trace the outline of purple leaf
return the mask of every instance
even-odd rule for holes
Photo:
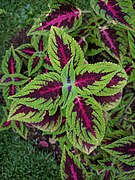
[[[60,28],[62,28],[60,27],[65,28],[71,31],[72,30],[76,27],[78,26],[78,25],[81,21],[81,13],[79,9],[75,7],[68,4],[60,4],[58,8],[54,8],[56,9],[52,11],[46,16],[45,20],[43,20],[40,24],[39,23],[37,28],[37,25],[32,28],[29,33],[30,34],[31,32],[45,30],[50,30],[51,26],[55,26]]]
[[[52,72],[51,73],[43,74],[39,75],[26,86],[17,94],[9,98],[16,100],[18,103],[27,105],[33,108],[39,109],[43,109],[47,110],[55,108],[62,103],[61,94],[62,96],[62,84],[60,80],[60,76],[56,73]]]
[[[112,53],[119,59],[120,59],[120,52],[121,54],[120,50],[120,47],[119,47],[121,43],[118,41],[118,39],[120,36],[118,35],[116,30],[115,29],[104,27],[106,28],[102,27],[100,30],[100,34],[101,40],[106,48],[110,48],[109,49],[111,52]]]
[[[44,63],[50,66],[52,66],[52,64],[48,55],[44,58]]]
[[[125,137],[110,144],[102,148],[104,149],[104,150],[119,160],[129,165],[131,165],[135,166],[135,155],[134,157],[135,153],[135,136],[129,136]]]
[[[128,1],[123,3],[123,1],[113,0],[108,0],[107,2],[103,0],[92,0],[91,3],[91,5],[94,11],[98,14],[103,18],[106,20],[113,20],[116,24],[121,25],[126,28],[134,29],[134,21],[133,17],[135,13],[133,9],[132,1]]]
[[[68,148],[64,148],[63,155],[62,153],[61,168],[61,173],[62,179],[73,180],[85,180],[87,177],[87,173],[84,167],[76,157],[68,150],[66,149]]]
[[[6,53],[2,62],[2,68],[3,72],[6,76],[8,74],[12,74],[19,73],[20,71],[21,66],[20,68],[20,66],[21,62],[20,64],[20,59],[16,54],[12,45],[11,48],[7,51],[6,52]]]
[[[52,132],[55,131],[60,127],[62,119],[61,116],[60,112],[60,108],[59,107],[54,115],[49,115],[49,113],[50,112],[46,111],[42,121],[41,121],[37,123],[32,123],[34,127],[38,128],[36,129],[41,129],[39,130],[50,132],[48,131]]]
[[[122,92],[120,92],[114,95],[106,96],[99,96],[93,95],[94,99],[104,107],[104,109],[108,111],[109,110],[115,107],[120,103],[122,96]]]
[[[2,124],[1,125],[2,128],[9,127],[11,125],[11,121],[6,121],[8,122],[5,122]]]
[[[80,47],[76,41],[70,36],[67,34],[61,29],[55,28],[57,27],[52,27],[51,30],[49,38],[48,48],[48,52],[50,60],[53,66],[58,72],[61,71],[64,66],[68,63],[71,58],[73,58],[74,63],[74,67],[81,65],[84,63],[84,56],[82,51]]]
[[[24,44],[20,46],[15,50],[24,57],[26,58],[30,58],[36,51],[34,47],[30,44]]]
[[[102,114],[103,116],[103,113],[100,106],[99,105],[93,98],[83,98],[79,96],[75,98],[73,102],[69,103],[67,107],[67,122],[69,126],[70,127],[66,130],[70,132],[69,133],[73,130],[72,135],[76,137],[76,139],[74,139],[74,147],[78,148],[82,150],[82,146],[86,146],[84,152],[88,154],[90,153],[87,147],[97,146],[101,141],[104,135],[105,127],[105,121],[101,115]],[[73,137],[71,136],[69,140],[73,143]],[[80,140],[77,139],[78,136]],[[85,143],[86,141],[87,143],[87,144]],[[94,148],[91,149],[94,150]],[[96,117],[95,115],[96,113]]]
[[[39,111],[38,109],[30,107],[26,105],[20,104],[17,102],[13,102],[11,106],[11,107],[8,119],[11,120],[19,121],[28,122],[41,121],[43,119],[44,111],[42,110]]]
[[[87,41],[86,43],[85,38],[77,36],[76,38],[75,36],[75,39],[80,46],[84,53],[85,51],[86,53],[87,47]]]
[[[100,63],[83,65],[82,67],[78,67],[76,70],[76,79],[75,86],[76,90],[79,94],[83,94],[87,95],[94,94],[100,96],[108,96],[113,95],[121,91],[121,89],[125,86],[126,82],[127,76],[124,70],[119,66],[113,63],[106,62]]]

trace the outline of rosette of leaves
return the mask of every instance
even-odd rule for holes
[[[32,123],[33,126],[41,130],[55,135],[60,142],[62,142],[63,148],[63,152],[61,166],[62,178],[77,179],[81,176],[83,180],[87,177],[87,173],[85,167],[78,159],[79,157],[74,154],[72,150],[77,149],[81,152],[88,154],[92,153],[100,145],[105,133],[107,120],[106,113],[109,110],[117,106],[121,99],[122,95],[122,90],[127,81],[127,76],[122,67],[116,64],[108,62],[103,62],[92,64],[85,64],[84,54],[78,43],[71,36],[67,34],[61,29],[55,27],[51,27],[48,44],[48,53],[50,61],[55,71],[39,75],[36,77],[19,92],[9,98],[13,100],[10,110],[8,120],[21,122]]]

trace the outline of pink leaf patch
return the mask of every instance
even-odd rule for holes
[[[120,58],[120,52],[121,54],[120,49],[119,47],[121,43],[118,41],[118,38],[121,36],[117,35],[117,31],[114,29],[110,28],[106,28],[102,27],[100,30],[100,34],[101,40],[106,48],[109,48],[110,52],[114,54],[119,60]]]
[[[121,1],[115,0],[108,0],[107,2],[103,0],[92,0],[91,3],[91,5],[94,11],[98,14],[103,18],[106,20],[112,20],[119,25],[121,25],[126,28],[134,29],[134,21],[133,17],[135,13],[133,9],[132,1],[128,1],[124,3],[120,0]]]
[[[122,92],[120,92],[114,95],[106,96],[99,96],[93,95],[94,99],[103,106],[105,110],[109,110],[115,107],[120,103],[122,96]]]
[[[65,28],[69,30],[70,31],[72,30],[80,24],[81,20],[81,13],[79,9],[71,5],[67,4],[60,4],[58,8],[55,8],[55,10],[52,10],[41,23],[42,24],[37,26],[32,27],[32,28],[29,33],[37,31],[46,30],[50,30],[51,26],[55,26],[61,28]]]
[[[13,99],[17,101],[21,104],[24,104],[29,106],[33,108],[39,109],[43,109],[47,110],[55,108],[57,109],[58,105],[60,105],[62,102],[61,96],[62,94],[62,84],[60,80],[60,76],[57,73],[51,72],[52,73],[42,74],[37,77],[26,86],[17,94],[11,97],[11,99]]]
[[[39,111],[38,109],[27,106],[22,104],[18,104],[17,102],[13,102],[12,105],[12,107],[11,107],[8,119],[10,120],[14,120],[17,124],[18,122],[19,121],[28,122],[41,121],[43,119],[44,111]]]
[[[68,148],[64,148],[63,155],[62,153],[61,168],[61,173],[62,179],[73,180],[85,180],[87,177],[87,173],[84,167],[76,157],[68,150],[66,149]]]
[[[38,129],[41,129],[39,130],[50,132],[48,131],[52,132],[55,131],[60,127],[62,120],[60,112],[60,108],[59,107],[54,115],[49,115],[49,113],[50,112],[46,111],[42,121],[41,121],[37,123],[33,123],[32,125]]]
[[[78,97],[77,96],[71,104],[70,102],[67,108],[67,121],[69,125],[69,132],[72,131],[73,131],[73,135],[75,134],[76,141],[74,142],[75,147],[81,149],[82,146],[85,146],[91,148],[92,145],[97,146],[101,141],[104,135],[105,127],[105,121],[101,115],[103,113],[100,106],[99,105],[93,98],[83,98],[79,96]],[[86,149],[86,151],[84,152],[88,153],[89,152],[88,149]],[[81,140],[77,140],[77,137],[81,138],[79,139]],[[68,140],[72,141],[71,139],[72,137]],[[84,143],[87,142],[88,144]],[[95,115],[96,113],[96,117]]]
[[[110,144],[102,148],[104,149],[104,150],[119,160],[129,165],[135,166],[135,155],[134,157],[135,153],[135,136],[128,136],[126,137],[125,137]]]
[[[64,66],[68,63],[71,58],[73,58],[74,64],[73,62],[74,66],[75,67],[83,64],[84,60],[84,56],[82,51],[80,47],[76,41],[70,36],[67,34],[61,29],[55,28],[57,27],[52,27],[51,30],[49,38],[48,48],[48,52],[50,60],[53,66],[58,72],[61,71]]]

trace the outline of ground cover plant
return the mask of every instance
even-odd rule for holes
[[[15,134],[13,131],[9,130],[8,132],[1,132],[0,139],[0,167],[1,165],[0,172],[0,178],[1,180],[14,179],[18,180],[20,179],[24,179],[24,180],[28,179],[32,180],[33,179],[37,180],[41,179],[45,179],[49,180],[54,178],[58,180],[59,178],[60,180],[59,168],[52,154],[38,149],[33,147],[31,144],[23,140],[20,141],[20,136]],[[51,168],[51,173],[50,171]]]
[[[1,86],[6,105],[3,109],[5,116],[1,122],[1,130],[7,129],[11,127],[17,131],[21,136],[27,139],[29,128],[38,128],[46,134],[51,134],[59,143],[62,151],[61,166],[61,179],[122,179],[135,179],[135,163],[134,150],[135,146],[134,125],[135,116],[134,107],[135,98],[134,94],[135,86],[135,66],[134,62],[135,32],[135,19],[134,2],[117,0],[115,1],[90,0],[90,12],[82,11],[74,4],[70,2],[60,1],[54,1],[49,3],[50,11],[47,15],[43,15],[35,21],[35,22],[27,34],[31,37],[31,41],[16,48],[12,46],[6,53],[2,62],[2,67]]]

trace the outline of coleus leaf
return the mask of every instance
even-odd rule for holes
[[[67,34],[61,29],[54,27],[52,27],[50,33],[48,47],[48,52],[50,60],[54,68],[59,72],[61,71],[63,67],[67,64],[70,59],[73,58],[73,61],[74,67],[82,65],[84,61],[84,56],[82,51],[80,47],[76,41],[70,36]]]
[[[91,97],[83,97],[77,96],[72,102],[68,104],[66,114],[67,120],[68,125],[67,132],[73,135],[68,136],[69,140],[73,143],[74,147],[77,148],[86,153],[89,154],[99,145],[102,140],[104,136],[105,128],[105,121],[103,117],[103,111],[98,103]]]
[[[51,70],[55,71],[53,70],[55,70],[52,65],[52,64],[48,55],[46,55],[44,59],[44,61],[43,65],[46,69]]]
[[[113,95],[108,96],[110,95],[106,96],[99,96],[93,95],[94,99],[103,106],[103,108],[107,111],[112,109],[116,107],[120,102],[122,98],[122,92],[121,91]]]
[[[77,157],[70,152],[66,146],[65,146],[63,151],[61,163],[61,176],[62,180],[66,180],[64,179],[71,180],[85,180],[87,178],[87,174],[86,170],[83,165],[77,158]]]
[[[135,12],[133,8],[132,2],[131,0],[125,1],[127,0],[109,0],[106,2],[103,0],[91,0],[90,2],[91,6],[95,12],[99,15],[104,19],[108,21],[111,21],[118,25],[123,27],[127,29],[133,30],[135,27],[135,19],[133,17],[135,16]]]
[[[133,58],[135,58],[135,50],[134,52],[135,44],[135,33],[128,32],[129,48],[129,49],[131,53]]]
[[[11,121],[7,121],[9,122],[5,121],[5,119],[3,119],[0,123],[0,131],[6,130],[10,128],[11,128]]]
[[[120,30],[122,29],[106,26],[102,26],[101,28],[100,26],[99,37],[100,38],[102,45],[103,43],[103,47],[107,50],[107,52],[110,54],[115,58],[119,60],[121,60],[123,55],[125,55],[123,54],[127,52],[125,50],[128,48],[124,46],[126,45],[125,41],[127,38],[124,33],[124,32]]]
[[[15,121],[11,121],[12,127],[17,133],[25,139],[27,139],[28,134],[28,130],[24,123],[23,122]]]
[[[26,122],[39,122],[43,120],[43,115],[44,117],[45,111],[43,110],[39,110],[36,108],[29,107],[28,105],[21,104],[15,101],[11,104],[10,113],[9,111],[8,121],[12,120]]]
[[[66,3],[64,4],[59,4],[59,7],[58,7],[53,10],[51,10],[49,14],[45,17],[44,18],[42,22],[40,21],[39,23],[39,20],[36,22],[35,23],[31,29],[28,34],[30,35],[32,33],[36,31],[41,31],[45,30],[46,31],[50,30],[51,26],[55,26],[60,28],[64,28],[68,30],[68,31],[72,31],[80,25],[82,19],[81,18],[81,13],[80,9],[77,8],[73,6]]]
[[[2,70],[4,74],[12,74],[19,73],[20,71],[21,65],[20,67],[21,62],[20,59],[16,54],[12,45],[11,48],[7,51],[6,52],[6,53],[2,62]]]
[[[86,141],[88,140],[83,140],[85,139],[80,138],[80,135],[76,133],[72,130],[71,132],[70,129],[67,133],[67,137],[74,147],[78,149],[82,152],[88,154],[89,154],[95,149],[96,149],[97,146],[88,142]]]
[[[110,180],[115,179],[115,175],[113,171],[109,170],[105,170],[104,172],[100,174],[100,178],[103,180]]]
[[[28,62],[28,70],[29,76],[38,71],[43,64],[43,59],[44,55],[41,53],[42,54],[36,53],[34,53],[31,57]]]
[[[12,100],[8,99],[8,97],[13,95],[20,91],[20,90],[19,86],[11,85],[7,86],[6,85],[3,89],[2,93],[5,101],[8,107],[8,104],[10,107],[11,103],[11,101]]]
[[[3,118],[4,119],[0,120],[0,131],[6,130],[10,128],[11,128],[11,121],[7,121],[7,117],[8,113],[7,108],[3,107],[1,108],[2,110]]]
[[[22,85],[26,83],[29,79],[29,78],[23,75],[18,73],[19,74],[16,73],[14,74],[6,74],[2,77],[1,82],[2,85],[9,85],[7,86],[12,85]]]
[[[29,59],[36,51],[32,44],[24,44],[20,46],[15,50],[18,52],[18,53],[24,57]]]
[[[135,153],[135,137],[133,136],[127,136],[108,145],[101,148],[104,150],[108,153],[110,154],[119,160],[129,165],[135,166],[135,155],[134,157]]]
[[[73,59],[71,59],[65,66],[62,71],[61,74],[61,79],[63,84],[62,89],[62,96],[64,104],[65,107],[69,102],[70,101],[71,101],[75,98],[77,94],[75,90],[74,91],[75,76],[75,72],[73,66]]]
[[[117,176],[117,178],[125,180],[129,179],[127,180],[130,180],[135,179],[135,166],[128,165],[124,163],[121,163],[118,167],[118,171],[119,169]]]
[[[85,65],[82,66],[77,68],[76,71],[76,80],[75,84],[76,90],[79,94],[83,94],[87,95],[94,94],[100,96],[106,96],[113,95],[119,92],[125,85],[127,76],[124,70],[119,66],[113,63],[105,62],[100,62],[100,63]]]
[[[60,109],[59,107],[54,115],[49,115],[49,113],[50,112],[46,111],[43,117],[43,120],[37,123],[37,122],[31,124],[34,126],[34,127],[43,131],[52,132],[56,131],[59,127],[60,129],[61,122],[62,124],[62,119]]]
[[[88,45],[86,39],[85,41],[85,37],[81,37],[78,36],[74,37],[74,38],[80,46],[84,53],[87,51]]]
[[[98,54],[104,50],[104,49],[101,45],[101,44],[97,38],[89,37],[88,39],[87,37],[88,47],[86,54],[86,55],[91,56],[97,55]]]
[[[43,35],[39,35],[41,34],[37,35],[34,36],[34,34],[31,39],[31,43],[33,46],[36,52],[45,52],[47,50],[48,42],[48,38],[47,34]]]
[[[16,101],[20,104],[25,104],[23,105],[29,106],[33,108],[41,110],[41,109],[50,110],[54,108],[57,109],[58,106],[61,105],[62,101],[61,94],[62,96],[62,84],[60,80],[60,76],[56,73],[54,72],[50,72],[52,73],[42,74],[38,76],[27,85],[18,93],[13,96],[9,97],[12,99]]]

